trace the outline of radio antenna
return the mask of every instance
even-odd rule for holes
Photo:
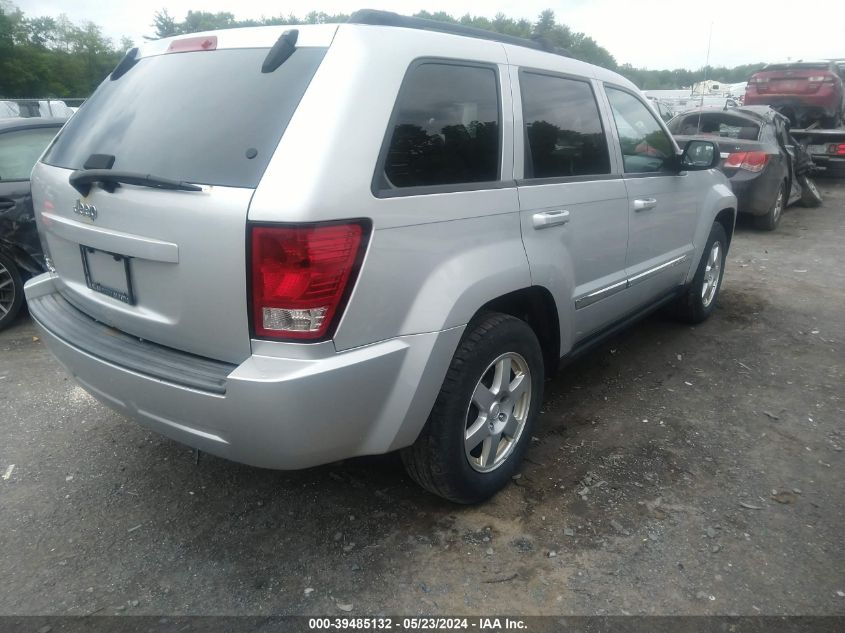
[[[704,71],[704,77],[700,102],[699,109],[696,134],[700,134],[700,127],[704,96],[704,91],[707,85],[706,83],[708,78],[709,64],[712,37],[713,23],[711,20],[709,31],[705,66]]]

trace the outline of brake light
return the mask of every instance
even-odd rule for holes
[[[724,166],[730,168],[741,169],[752,172],[759,172],[763,170],[768,160],[768,155],[764,152],[754,151],[748,152],[738,152],[732,153],[725,159]]]
[[[362,222],[303,226],[275,225],[252,226],[250,240],[251,253],[252,321],[254,333],[258,336],[280,339],[319,340],[330,337],[337,318],[341,315],[358,270],[366,242],[367,226]]]
[[[845,144],[838,144],[834,143],[829,145],[828,149],[828,153],[834,155],[845,156]]]
[[[768,83],[769,79],[768,77],[751,77],[748,82],[749,84],[753,84]]]
[[[833,75],[824,75],[820,76],[814,76],[808,77],[808,82],[824,82],[831,83],[835,81]]]
[[[216,50],[217,46],[217,36],[201,36],[199,37],[184,38],[172,41],[168,47],[167,53],[173,53]]]

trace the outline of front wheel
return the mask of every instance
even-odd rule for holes
[[[821,205],[823,201],[820,193],[813,180],[805,174],[797,177],[798,182],[801,187],[801,202],[804,207],[817,207]]]
[[[485,500],[505,486],[518,469],[528,445],[543,395],[544,367],[540,345],[533,331],[525,322],[508,315],[493,313],[470,325],[454,355],[442,387],[428,420],[416,442],[400,453],[408,474],[420,485],[431,492],[454,502],[468,504]]]
[[[708,318],[714,311],[723,278],[727,249],[727,237],[724,229],[720,223],[716,222],[712,228],[696,273],[690,285],[676,303],[676,314],[683,321],[694,324],[702,322]]]
[[[17,315],[23,302],[23,282],[17,267],[12,259],[0,252],[0,330],[11,324]]]

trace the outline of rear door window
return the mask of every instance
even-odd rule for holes
[[[525,71],[520,74],[520,80],[526,141],[525,178],[541,178],[601,175],[610,173],[609,152],[596,101],[588,82]]]
[[[493,67],[453,63],[423,62],[411,67],[401,88],[390,126],[382,168],[376,179],[376,189],[382,192],[415,187],[440,187],[499,181],[501,131],[497,73]]]
[[[70,169],[81,169],[91,154],[115,155],[113,170],[149,174],[193,183],[248,188],[256,187],[310,81],[323,58],[326,48],[299,48],[274,72],[262,73],[261,68],[269,48],[227,49],[167,54],[144,58],[116,80],[106,79],[66,126],[44,159],[47,164]]]

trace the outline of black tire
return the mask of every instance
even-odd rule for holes
[[[453,358],[434,406],[425,426],[414,444],[400,453],[409,476],[426,490],[457,503],[467,504],[480,502],[492,496],[508,483],[519,467],[530,441],[532,430],[540,409],[543,393],[544,367],[540,345],[533,331],[525,322],[506,314],[488,313],[469,325]],[[465,444],[465,435],[472,422],[486,433],[489,424],[475,403],[474,392],[490,374],[492,364],[506,354],[516,354],[526,364],[530,381],[530,390],[526,385],[527,404],[517,395],[517,408],[525,407],[521,429],[509,442],[504,434],[500,448],[502,454],[491,462],[492,470],[480,473],[481,464],[471,465]],[[504,412],[509,398],[503,396],[501,403]],[[498,416],[494,420],[512,420],[505,412],[505,418]],[[509,371],[507,380],[512,384]],[[480,444],[481,451],[487,444]]]
[[[0,288],[0,330],[4,329],[14,321],[23,303],[23,282],[19,271],[13,260],[4,253],[0,253]]]
[[[675,314],[682,321],[693,324],[701,323],[709,317],[715,309],[723,279],[727,250],[727,238],[724,227],[716,221],[713,225],[693,280],[675,304]],[[715,283],[715,290],[709,300],[705,302],[704,293],[705,276],[710,274],[712,269],[709,265],[709,260],[714,246],[717,242],[720,246],[718,276]]]
[[[798,182],[801,187],[801,204],[805,207],[819,207],[823,201],[820,193],[813,179],[805,174],[797,177]]]
[[[754,220],[755,226],[759,229],[770,231],[775,230],[779,223],[788,202],[788,194],[786,180],[781,185],[775,198],[771,206],[765,215],[759,216],[754,216]]]

